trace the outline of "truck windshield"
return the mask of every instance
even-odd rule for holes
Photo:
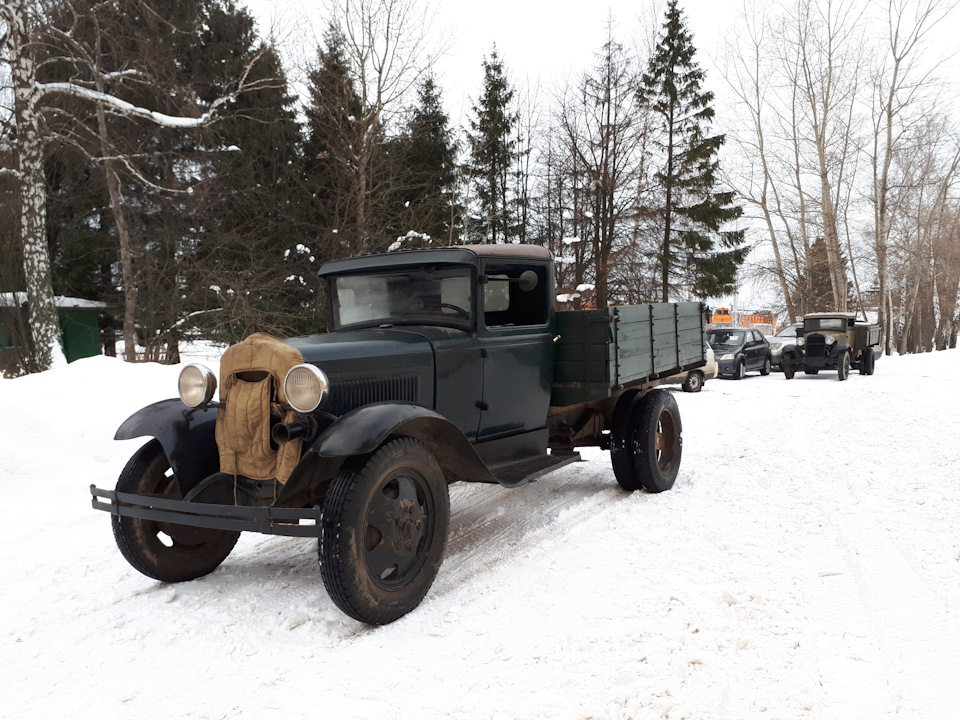
[[[813,318],[805,320],[805,332],[809,332],[818,330],[835,331],[841,331],[845,330],[846,322],[845,318]]]
[[[334,327],[421,324],[468,327],[474,324],[471,269],[464,267],[443,267],[425,266],[416,268],[334,277],[332,283],[332,302]]]

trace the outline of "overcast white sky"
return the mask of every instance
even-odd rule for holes
[[[437,14],[432,34],[450,37],[449,50],[437,60],[437,73],[450,109],[466,106],[479,95],[482,81],[482,62],[496,43],[514,86],[548,89],[553,81],[588,67],[594,53],[606,40],[607,20],[611,15],[615,23],[615,36],[627,46],[640,41],[640,35],[650,31],[650,24],[639,21],[641,16],[654,17],[657,30],[662,24],[666,0],[612,0],[608,2],[574,4],[547,0],[484,0],[478,3],[460,0],[436,0]],[[271,35],[271,27],[288,57],[303,56],[312,58],[318,40],[327,24],[323,2],[296,0],[242,0],[260,20],[262,34]],[[716,93],[722,81],[712,63],[724,28],[732,24],[739,13],[739,3],[720,3],[715,0],[682,0],[681,5],[700,55],[699,62],[708,73],[708,87]],[[464,118],[452,117],[458,125]]]

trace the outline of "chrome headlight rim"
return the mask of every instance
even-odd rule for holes
[[[194,408],[202,406],[210,402],[213,398],[217,388],[217,377],[208,367],[198,363],[189,363],[183,367],[178,378],[178,393],[181,400],[187,407]]]
[[[283,386],[284,395],[287,402],[295,411],[302,413],[311,413],[325,402],[329,394],[329,380],[324,372],[320,368],[308,363],[302,363],[291,368],[284,377]]]
[[[828,336],[825,336],[825,343],[827,346],[831,346],[835,344],[837,340],[834,336],[830,335],[826,335]]]
[[[801,347],[805,345],[805,341],[803,337],[798,337],[796,341],[796,345]]]

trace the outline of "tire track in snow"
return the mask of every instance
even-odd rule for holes
[[[452,493],[450,530],[442,568],[430,594],[438,597],[458,588],[473,577],[529,550],[548,538],[570,534],[586,522],[596,518],[630,497],[618,487],[611,468],[591,470],[588,464],[571,466],[519,488],[508,489],[497,486],[465,486]]]
[[[960,632],[945,603],[925,582],[911,561],[881,530],[877,518],[862,505],[850,487],[853,503],[849,508],[831,513],[831,521],[838,531],[845,571],[824,572],[815,596],[819,625],[821,680],[824,687],[827,717],[842,719],[885,717],[893,710],[897,716],[933,720],[954,720],[960,706]]]

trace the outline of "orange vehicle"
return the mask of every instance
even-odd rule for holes
[[[729,308],[723,307],[719,307],[714,310],[712,320],[712,324],[732,324],[733,320],[733,316]]]

